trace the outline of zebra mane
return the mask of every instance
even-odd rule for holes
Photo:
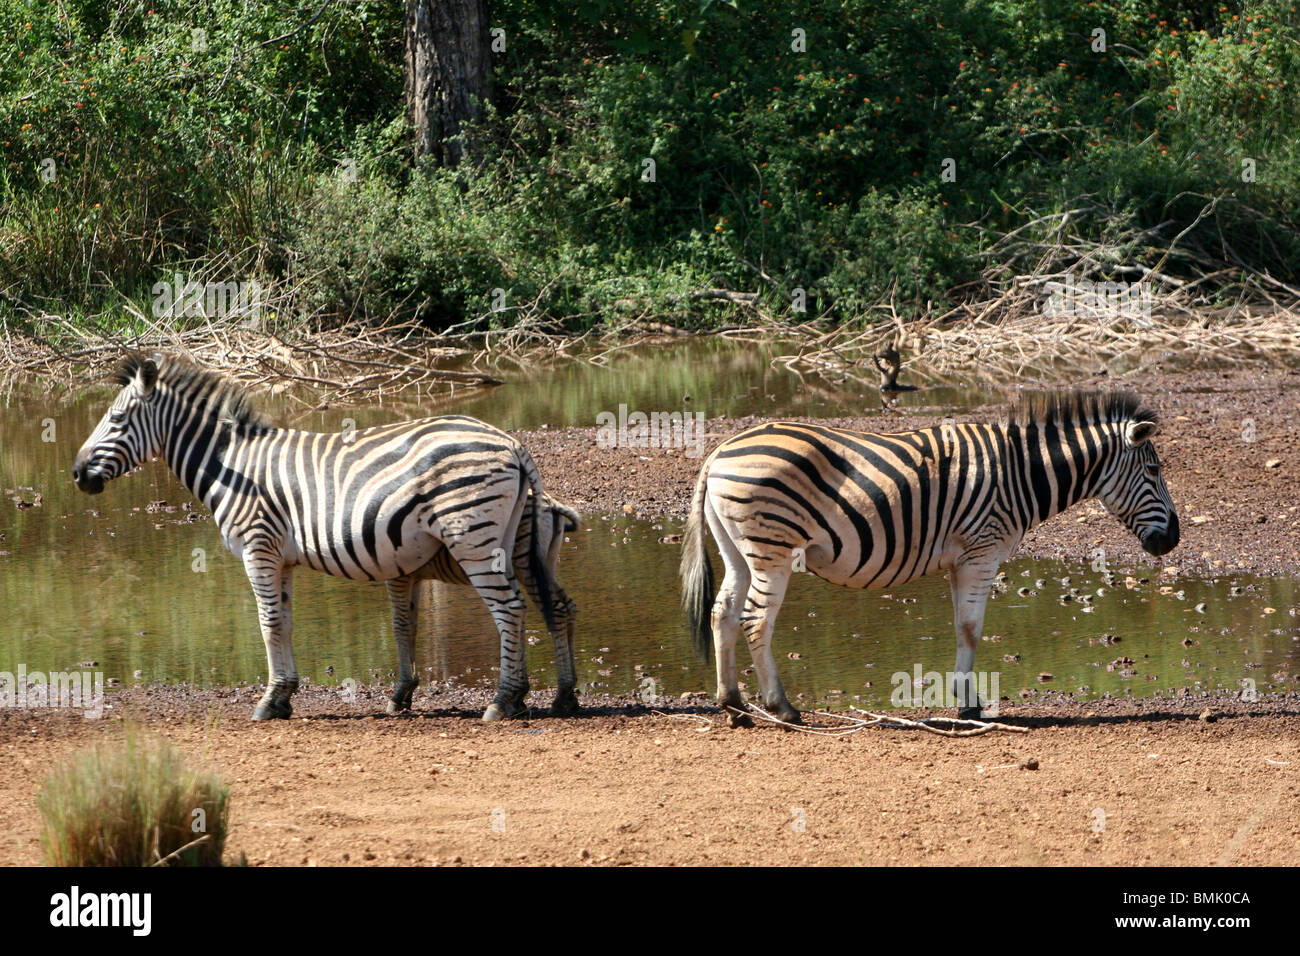
[[[1009,415],[1008,424],[1026,425],[1033,424],[1053,424],[1058,426],[1080,424],[1097,424],[1107,422],[1158,422],[1156,413],[1143,405],[1136,393],[1125,391],[1050,391],[1025,393]]]
[[[249,429],[255,430],[267,427],[267,423],[253,405],[247,390],[240,384],[214,371],[202,368],[179,356],[159,354],[148,355],[133,351],[125,356],[111,375],[110,380],[123,387],[133,381],[146,361],[153,360],[158,367],[158,382],[164,383],[174,391],[192,400],[205,399],[210,413],[242,430]]]

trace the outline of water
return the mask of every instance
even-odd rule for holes
[[[662,345],[643,345],[617,350],[600,365],[583,362],[564,362],[552,368],[535,368],[508,373],[512,383],[457,400],[455,410],[510,428],[594,426],[599,411],[617,412],[621,403],[630,410],[703,412],[707,417],[858,416],[877,414],[883,409],[875,368],[858,370],[865,383],[848,379],[835,386],[819,376],[794,374],[781,365],[773,366],[773,358],[798,352],[792,344],[736,342],[712,337]],[[896,401],[901,408],[933,410],[936,414],[973,407],[995,400],[998,392],[985,384],[953,382],[939,387],[897,394]],[[899,376],[904,383],[914,380],[908,369]]]
[[[98,388],[62,399],[18,389],[0,409],[0,597],[7,611],[0,625],[0,671],[62,671],[92,660],[108,678],[212,685],[265,680],[265,655],[243,566],[226,552],[210,519],[158,461],[92,497],[77,492],[67,473],[74,454],[102,412],[112,389]],[[1001,695],[1016,697],[1022,689],[1143,696],[1180,687],[1238,689],[1249,679],[1259,692],[1286,688],[1297,667],[1297,580],[1240,575],[1123,585],[1124,576],[1145,577],[1150,571],[1114,567],[1114,589],[1087,567],[1016,559],[1004,566],[1009,589],[990,602],[976,669],[997,672]],[[594,424],[596,410],[678,408],[684,395],[708,415],[863,415],[880,404],[874,391],[822,393],[770,364],[770,355],[756,345],[715,342],[632,354],[605,368],[575,364],[452,405],[508,428]],[[713,669],[692,656],[677,601],[679,546],[658,541],[682,528],[637,521],[622,515],[584,515],[584,527],[565,542],[559,577],[579,604],[579,679],[585,690],[672,695],[715,688]],[[798,574],[777,622],[774,648],[786,689],[798,706],[886,706],[902,675],[949,672],[955,651],[948,585],[941,575],[887,591],[850,591]],[[299,570],[295,575],[295,650],[301,674],[321,684],[386,679],[396,668],[385,588]],[[496,682],[497,638],[484,606],[471,589],[429,584],[421,619],[416,661],[425,678]],[[429,412],[391,403],[384,407],[312,411],[286,395],[262,404],[277,422],[334,431],[350,416],[360,426]],[[913,408],[959,413],[989,398],[986,388],[963,385],[902,395]],[[554,685],[551,643],[531,610],[529,668],[533,686]],[[1093,612],[1058,602],[1067,586],[1093,595]],[[755,690],[758,683],[741,648],[742,681]],[[10,496],[31,502],[39,490],[42,504],[20,510]],[[1034,597],[1016,593],[1044,578]]]

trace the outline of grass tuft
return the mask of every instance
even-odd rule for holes
[[[136,731],[129,730],[123,745],[98,745],[49,775],[36,803],[42,818],[41,842],[47,866],[220,866],[227,834],[229,787],[218,775],[186,767],[183,758],[166,740],[144,741]]]

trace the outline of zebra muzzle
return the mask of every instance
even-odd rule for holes
[[[82,491],[89,494],[98,494],[103,491],[105,482],[102,474],[80,466],[74,465],[72,476],[78,488]]]
[[[1168,525],[1162,530],[1154,530],[1141,537],[1141,545],[1146,552],[1154,556],[1162,556],[1176,547],[1180,539],[1180,532],[1178,519],[1176,514],[1171,514]]]

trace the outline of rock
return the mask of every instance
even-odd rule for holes
[[[1018,768],[1024,770],[1037,770],[1039,767],[1039,761],[1035,758],[1025,758],[1018,763]]]

